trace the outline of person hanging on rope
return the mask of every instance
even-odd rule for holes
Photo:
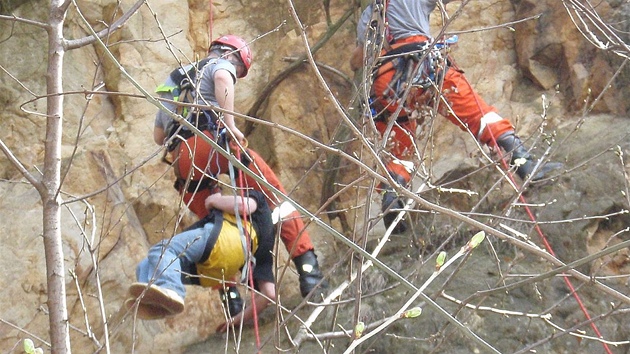
[[[274,245],[273,225],[270,210],[263,194],[254,190],[247,190],[241,195],[223,195],[218,188],[216,192],[207,197],[205,201],[209,214],[189,229],[168,239],[163,240],[150,248],[147,256],[138,265],[136,271],[137,282],[128,287],[129,296],[125,302],[125,307],[135,312],[137,305],[137,317],[144,320],[156,320],[182,313],[185,307],[186,283],[211,288],[225,288],[240,270],[258,292],[254,297],[254,302],[238,314],[228,313],[227,320],[216,329],[220,332],[227,330],[228,326],[235,325],[252,320],[256,314],[262,311],[276,297],[273,270],[273,261],[272,252]]]
[[[176,101],[187,101],[177,84],[180,77],[185,76],[192,84],[191,101],[199,105],[219,107],[228,111],[234,111],[234,88],[237,78],[242,78],[246,76],[252,64],[252,53],[246,42],[240,37],[233,35],[224,35],[213,41],[210,46],[208,58],[201,61],[199,65],[175,70],[169,77],[166,83],[155,90],[164,97],[169,97],[173,100],[168,108],[172,111],[189,117],[208,138],[220,144],[235,155],[241,155],[241,160],[248,169],[285,195],[286,191],[274,172],[257,152],[247,147],[247,141],[235,125],[233,115],[226,113],[218,114],[211,109],[191,109],[187,112],[178,111]],[[230,173],[231,162],[202,138],[191,133],[187,134],[184,128],[176,125],[168,112],[159,111],[156,116],[154,139],[157,144],[167,144],[167,149],[171,151],[171,159],[177,179],[174,187],[182,194],[187,207],[201,219],[208,214],[203,202],[210,192],[207,187],[217,175]],[[242,173],[234,180],[237,187],[251,188],[263,192],[270,207],[277,214],[282,214],[278,224],[280,236],[298,271],[301,296],[306,297],[310,294],[312,299],[320,300],[327,285],[319,266],[317,256],[310,238],[300,214],[291,204],[283,200],[246,173]],[[196,75],[188,75],[190,68],[200,67]],[[233,288],[232,295],[237,294]]]
[[[499,147],[511,155],[510,164],[521,179],[541,180],[551,171],[561,167],[559,163],[546,163],[535,170],[537,163],[517,135],[511,122],[499,115],[496,108],[486,103],[473,88],[451,58],[440,60],[439,46],[449,45],[441,39],[437,41],[431,37],[429,17],[437,4],[437,0],[377,0],[364,9],[357,26],[357,45],[351,56],[350,65],[354,71],[364,67],[373,69],[373,80],[370,91],[371,109],[375,118],[375,124],[381,135],[386,132],[390,119],[396,119],[390,134],[393,159],[387,163],[388,171],[394,180],[403,187],[408,187],[411,178],[410,169],[406,168],[414,153],[413,141],[417,125],[413,111],[433,104],[433,100],[438,99],[438,112],[465,131],[470,131],[479,142],[493,148]],[[383,192],[382,207],[384,224],[389,227],[399,213],[390,212],[392,208],[403,208],[404,204],[390,186],[382,184],[379,189]],[[394,233],[403,233],[408,227],[404,220],[394,228]],[[452,0],[443,0],[446,4]],[[373,48],[382,48],[380,52]]]

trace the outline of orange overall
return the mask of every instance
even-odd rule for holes
[[[499,116],[495,107],[488,105],[473,89],[465,77],[462,71],[449,65],[444,76],[442,91],[442,98],[438,106],[438,112],[466,132],[468,129],[481,143],[495,147],[494,140],[506,132],[514,130],[512,124],[506,119]],[[417,123],[413,120],[409,120],[402,112],[398,119],[398,124],[394,126],[392,130],[395,134],[391,139],[395,140],[391,153],[401,160],[408,160],[413,151],[412,143]],[[396,71],[392,69],[379,70],[372,87],[374,94],[383,102],[379,102],[391,113],[396,111],[397,105],[390,102],[384,97],[384,93],[393,78]],[[428,41],[428,37],[420,36],[414,36],[398,40],[392,45],[393,49],[409,43]],[[407,101],[407,105],[422,106],[427,102],[413,100],[414,98],[422,99],[422,92],[416,92]],[[387,122],[377,121],[376,126],[381,134],[385,133]],[[408,182],[409,174],[401,174]],[[387,51],[383,51],[380,55],[385,55]],[[388,168],[393,164],[389,163]],[[444,102],[444,98],[448,104]]]
[[[202,176],[204,171],[215,176],[229,173],[229,159],[217,152],[206,142],[201,138],[195,135],[184,142],[180,143],[178,157],[175,163],[176,174],[186,176],[194,165],[191,180],[198,180]],[[314,248],[304,224],[298,211],[294,211],[282,219],[280,226],[280,236],[287,250],[291,254],[292,258],[301,255]],[[263,178],[271,185],[286,195],[286,191],[273,171],[258,153],[251,149],[247,149],[246,155],[251,161],[248,167],[253,173]],[[208,213],[205,207],[205,199],[213,192],[207,188],[201,188],[195,191],[187,191],[180,186],[179,190],[183,195],[183,199],[190,209],[200,218],[205,217]],[[242,188],[250,188],[262,192],[265,196],[270,209],[278,207],[281,203],[275,195],[266,188],[262,186],[252,177],[242,172],[242,176],[236,177],[236,186]],[[214,140],[212,132],[204,131],[207,136]]]

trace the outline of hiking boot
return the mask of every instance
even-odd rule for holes
[[[397,195],[395,191],[391,190],[386,190],[383,194],[381,206],[381,210],[384,214],[383,219],[384,224],[387,230],[397,217],[399,213],[398,211],[389,211],[392,209],[400,209],[404,208],[403,202]],[[407,223],[404,218],[397,223],[392,232],[392,234],[401,234],[405,232],[408,228]],[[386,187],[386,189],[391,189],[390,187]]]
[[[145,301],[141,302],[139,300],[136,313],[137,318],[144,320],[157,320],[172,316],[171,312],[167,309],[159,304],[150,304]],[[135,298],[129,298],[125,301],[124,305],[127,310],[134,311],[133,307],[136,303],[137,299]]]
[[[540,166],[535,175],[531,178],[531,182],[536,182],[548,177],[549,172],[563,168],[564,164],[556,162],[545,162]],[[531,174],[532,171],[536,164],[532,161],[529,161],[525,164],[530,163],[529,169],[529,173],[527,170],[524,171],[525,177],[521,177],[521,179],[524,179]],[[518,168],[517,173],[518,175]]]
[[[300,256],[296,256],[293,260],[299,275],[300,291],[303,298],[306,298],[312,291],[313,293],[311,299],[320,300],[325,296],[324,289],[328,287],[328,282],[323,277],[323,275],[319,268],[318,264],[317,257],[313,250],[310,250]]]
[[[511,153],[510,166],[516,166],[516,173],[522,180],[526,180],[531,174],[536,166],[537,163],[523,145],[522,141],[512,131],[502,134],[497,140],[497,145],[503,149],[507,153]],[[547,162],[542,165],[531,179],[531,181],[537,181],[546,177],[549,172],[563,167],[563,163]]]
[[[231,318],[237,315],[242,312],[243,308],[243,300],[236,286],[227,286],[229,287],[219,289],[219,294],[220,298],[228,312],[228,316]]]
[[[184,299],[173,290],[165,288],[152,284],[149,287],[147,283],[137,282],[130,285],[129,292],[131,298],[135,299],[140,298],[139,304],[151,308],[158,306],[160,306],[168,312],[170,316],[178,314],[184,311]]]

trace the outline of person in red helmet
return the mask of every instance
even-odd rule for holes
[[[204,201],[211,193],[211,187],[216,176],[230,173],[231,164],[228,159],[217,151],[201,137],[185,133],[182,126],[174,138],[169,136],[169,127],[174,121],[167,112],[161,111],[157,113],[154,134],[154,141],[161,145],[168,141],[177,143],[170,143],[171,159],[177,179],[174,187],[182,194],[186,206],[202,220],[208,214]],[[204,106],[216,106],[228,111],[234,111],[234,87],[238,79],[246,77],[252,64],[253,55],[246,41],[236,35],[224,35],[211,42],[208,57],[202,61],[194,78],[189,78],[195,83],[192,98],[192,102]],[[324,289],[327,285],[319,266],[312,242],[299,213],[278,195],[272,192],[246,173],[242,173],[240,177],[235,178],[236,188],[250,188],[263,192],[270,209],[287,210],[278,223],[280,237],[296,266],[299,276],[301,296],[305,297],[310,294],[313,299],[322,298]],[[285,195],[286,191],[273,171],[257,152],[249,148],[242,132],[236,127],[233,115],[228,112],[218,113],[211,109],[192,110],[188,114],[207,137],[223,146],[234,155],[240,155],[243,163],[247,168]],[[160,86],[156,91],[173,102],[165,101],[165,106],[172,112],[177,112],[177,106],[174,101],[183,100],[178,97],[176,91],[177,83],[173,78],[178,77],[177,72],[186,72],[191,68],[181,68],[174,71],[165,84]],[[233,288],[229,299],[234,297]]]
[[[233,115],[228,113],[234,110],[234,89],[237,78],[243,78],[248,74],[253,58],[251,50],[245,41],[240,37],[233,35],[224,35],[211,42],[207,58],[196,64],[195,70],[199,70],[195,77],[186,77],[194,65],[190,65],[174,70],[169,76],[166,82],[158,87],[155,91],[165,98],[183,102],[186,97],[180,97],[179,86],[182,79],[189,80],[194,88],[192,97],[188,99],[198,104],[207,106],[211,105],[222,108],[228,112],[222,113],[220,121],[215,111],[209,110],[199,111],[197,119],[204,119],[204,127],[208,125],[225,126],[231,134],[240,142],[244,142],[244,134],[236,127]],[[154,141],[160,145],[164,143],[169,134],[169,129],[173,126],[173,121],[168,112],[160,110],[156,116],[154,131]],[[172,102],[164,101],[165,107],[172,112],[177,112],[177,105]],[[182,111],[184,116],[192,112]]]
[[[413,142],[417,125],[413,111],[432,105],[438,99],[438,113],[465,131],[470,131],[481,144],[501,148],[510,156],[510,164],[521,179],[541,180],[552,170],[562,167],[562,164],[550,162],[539,166],[517,135],[511,122],[498,114],[498,110],[484,101],[473,88],[451,58],[442,57],[438,47],[447,41],[441,38],[437,40],[431,37],[429,15],[437,7],[438,0],[377,0],[365,8],[357,25],[357,45],[350,60],[350,67],[355,71],[367,65],[372,68],[373,80],[370,92],[371,108],[375,114],[375,125],[381,134],[385,133],[392,118],[396,120],[389,137],[393,140],[391,153],[396,158],[387,164],[389,175],[402,186],[407,188],[411,177],[401,161],[409,161],[416,151]],[[390,212],[391,208],[399,209],[405,206],[390,186],[380,185],[383,194],[382,207],[384,222],[388,228],[398,214]],[[408,226],[403,221],[395,227],[394,233],[403,233]],[[366,53],[366,48],[373,48],[381,44],[383,49],[378,53]],[[405,87],[413,86],[404,97]],[[452,0],[443,0],[446,4]],[[404,75],[410,75],[407,81]],[[438,94],[436,88],[442,89]]]

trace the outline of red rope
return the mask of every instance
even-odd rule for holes
[[[587,309],[571,282],[568,276],[562,275],[563,279],[587,320],[590,321],[590,326],[598,337],[599,338],[603,338],[598,328],[591,318]],[[540,228],[538,223],[527,203],[525,198],[521,193],[518,198],[524,206],[526,212],[530,219],[534,224],[535,229],[543,243],[547,251],[553,256],[557,258],[556,255],[546,237]],[[488,126],[486,127],[490,134],[493,146],[498,152],[502,164],[509,178],[515,186],[519,187],[514,178],[507,163],[504,158],[500,148],[499,148],[494,135]],[[602,342],[603,347],[608,354],[613,354],[606,343]],[[472,87],[465,76],[461,75],[465,83],[472,89]],[[481,113],[484,113],[476,97],[475,98],[476,102]]]
[[[210,46],[211,41],[212,43],[213,37],[213,31],[212,33],[213,25],[213,1],[211,0],[209,2],[209,9],[208,28],[208,35],[209,33],[208,40],[208,49]]]
[[[590,321],[590,326],[598,337],[599,338],[603,338],[598,328],[594,322],[593,323],[587,309],[571,282],[568,276],[564,275],[562,277],[587,320]],[[525,210],[531,221],[535,222],[534,228],[542,241],[547,251],[553,256],[557,258],[547,238],[542,231],[536,219],[528,205],[523,195],[521,194],[518,199],[523,203]],[[504,168],[508,171],[508,175],[511,181],[517,186],[516,182],[505,161],[501,153],[500,149],[497,149]],[[612,353],[607,344],[607,343],[602,342],[602,344],[607,353],[612,354]],[[490,133],[494,144],[496,145],[496,141],[491,131]]]

